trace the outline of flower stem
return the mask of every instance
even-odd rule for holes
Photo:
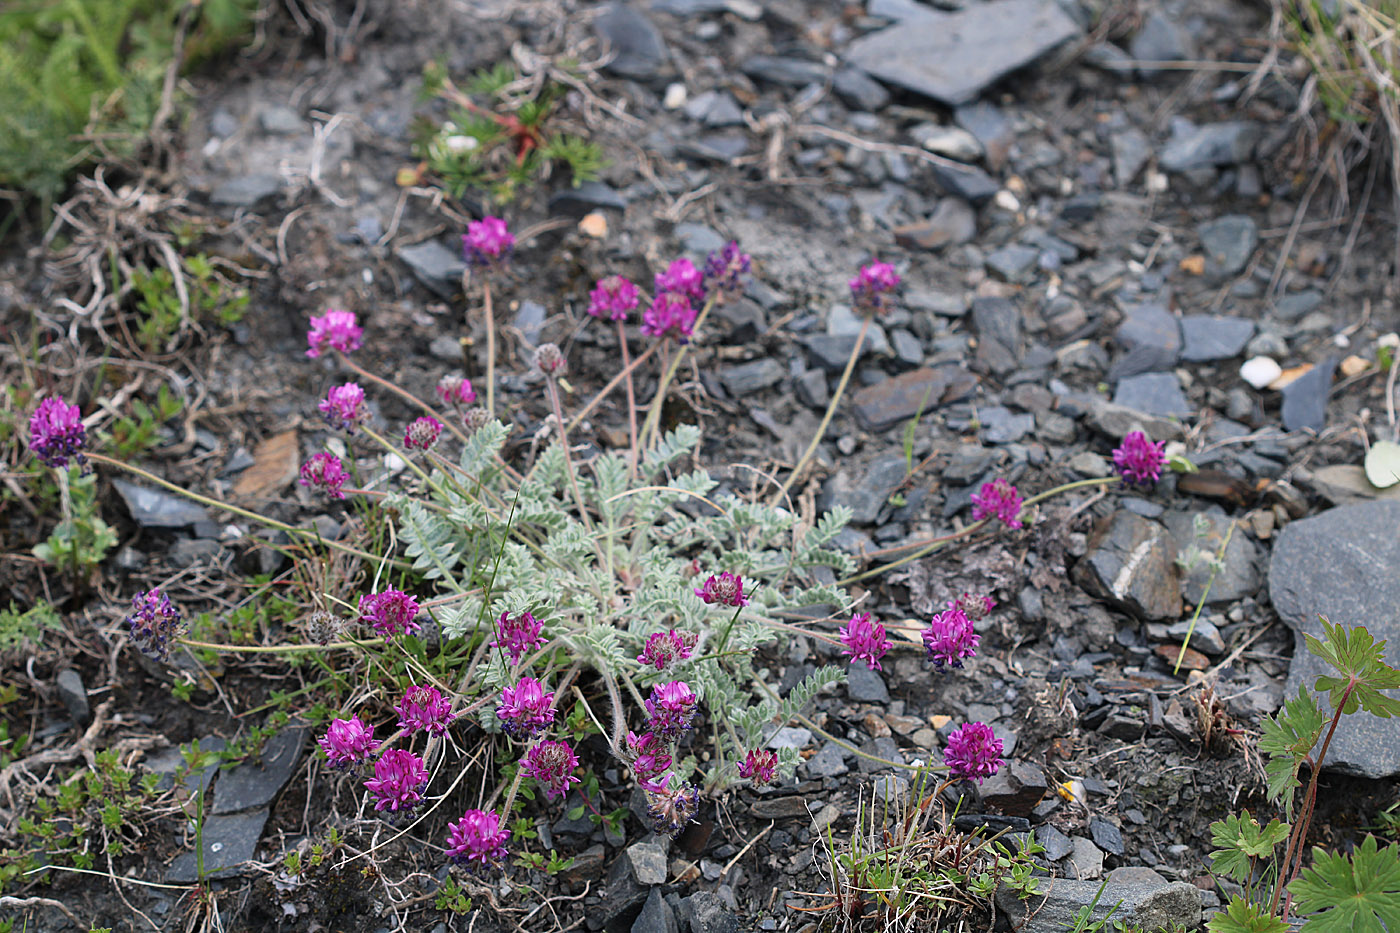
[[[664,404],[665,393],[691,343],[679,344],[664,372],[656,394],[649,407],[647,419],[642,431],[643,443],[648,445],[648,449],[659,441],[661,410]],[[717,293],[710,296],[700,311],[691,329],[693,341],[716,302]],[[646,440],[650,430],[650,441]]]
[[[295,527],[271,518],[183,488],[136,466],[97,453],[88,453],[88,459],[125,470],[155,484],[206,506],[238,515],[298,537],[323,544],[329,548],[374,562],[384,562],[400,569],[411,569],[411,565],[402,561],[373,554],[335,541],[322,538],[317,532]]]
[[[637,467],[640,457],[638,446],[638,440],[634,384],[631,373],[628,344],[623,321],[618,321],[617,325],[620,350],[623,364],[623,371],[626,375],[625,383],[626,387],[630,447],[629,468],[629,477],[635,479]]]
[[[464,444],[468,439],[465,433],[453,423],[451,419],[411,393],[390,381],[371,373],[350,359],[347,354],[338,353],[339,360],[347,368],[363,379],[371,382],[397,395],[404,400],[446,426],[449,431]]]
[[[567,426],[564,419],[556,379],[551,375],[546,375],[547,391],[555,417],[559,425],[560,434],[559,439],[573,496],[582,521],[591,536],[594,532],[593,524],[578,484],[567,439]]]
[[[823,438],[849,382],[872,322],[872,318],[866,315],[840,380],[823,417],[808,446],[771,501],[772,506],[779,504],[805,469]]]
[[[492,294],[489,280],[483,280],[483,305],[487,337],[487,361],[486,410],[491,417],[495,418],[494,399],[495,331]]]
[[[930,769],[935,766],[923,765],[914,766],[872,755],[845,741],[829,733],[800,713],[794,713],[792,717],[817,734],[859,757],[888,766],[918,773]],[[766,683],[756,679],[752,682],[764,691],[777,703],[781,703],[780,699]]]
[[[257,654],[261,653],[282,654],[327,651],[359,647],[379,647],[385,644],[384,639],[378,638],[362,641],[329,643],[324,645],[318,644],[257,646],[234,645],[211,643],[180,637],[175,641],[188,647],[220,652]]]
[[[633,372],[655,352],[661,344],[655,342],[637,357],[623,367],[568,423],[568,429],[571,431],[577,428],[582,421],[625,379],[630,381]]]

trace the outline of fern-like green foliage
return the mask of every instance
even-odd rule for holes
[[[666,435],[646,456],[634,479],[624,458],[610,453],[575,467],[588,517],[581,515],[572,494],[562,447],[547,448],[522,478],[503,470],[499,457],[507,429],[493,422],[472,435],[453,470],[436,470],[422,490],[390,500],[398,519],[397,532],[416,571],[450,597],[435,613],[447,638],[477,638],[503,613],[532,612],[556,650],[555,667],[579,663],[640,697],[655,683],[684,679],[703,701],[716,725],[708,778],[713,787],[735,778],[733,763],[764,742],[771,730],[796,715],[819,691],[845,677],[842,668],[824,666],[801,681],[780,700],[769,672],[754,665],[759,649],[779,636],[775,612],[807,602],[815,592],[837,606],[849,603],[841,588],[813,580],[815,569],[846,566],[840,554],[823,549],[849,518],[849,510],[836,510],[813,528],[802,527],[794,514],[731,496],[710,499],[716,483],[704,472],[675,470],[699,442],[699,430],[685,425]],[[649,635],[670,630],[690,634],[696,642],[691,657],[659,672],[636,661]],[[712,572],[742,573],[751,603],[740,611],[704,603],[692,590]],[[502,655],[493,652],[476,683],[484,690],[500,689],[514,674]],[[798,756],[784,753],[779,760],[790,775]],[[494,729],[494,712],[482,709],[481,724]]]
[[[1288,838],[1289,826],[1274,818],[1264,827],[1246,810],[1242,814],[1229,816],[1211,825],[1212,844],[1218,847],[1211,853],[1213,870],[1229,877],[1240,884],[1247,885],[1252,882],[1256,865],[1261,858],[1271,858],[1276,848]]]
[[[1286,700],[1282,710],[1272,717],[1265,717],[1261,724],[1262,732],[1258,745],[1259,751],[1269,756],[1265,768],[1268,798],[1272,801],[1284,800],[1287,814],[1291,820],[1293,814],[1294,792],[1299,786],[1298,774],[1306,757],[1320,738],[1325,723],[1325,719],[1314,698],[1305,688],[1300,687],[1298,697]]]
[[[1379,848],[1375,837],[1370,835],[1348,856],[1313,848],[1313,865],[1289,886],[1299,913],[1308,917],[1306,929],[1318,933],[1350,933],[1354,931],[1400,930],[1400,844]]]

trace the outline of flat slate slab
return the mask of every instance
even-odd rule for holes
[[[931,368],[921,368],[862,389],[854,395],[854,411],[862,426],[870,431],[881,431],[905,422],[919,412],[927,413],[942,405],[967,397],[974,389],[977,381],[976,377],[956,365]]]
[[[203,869],[207,877],[226,877],[238,873],[240,866],[252,859],[269,813],[267,809],[259,809],[254,811],[229,815],[206,817],[202,830],[204,861]],[[165,880],[169,883],[188,883],[199,880],[197,852],[191,851],[178,856],[167,871]]]
[[[906,15],[896,25],[851,42],[845,59],[875,77],[953,106],[973,101],[983,90],[1017,69],[1029,65],[1067,41],[1081,35],[1081,29],[1054,0],[993,0],[954,12],[934,10]]]
[[[1319,613],[1335,624],[1364,625],[1376,641],[1385,640],[1387,664],[1400,666],[1400,558],[1400,502],[1376,501],[1338,507],[1285,526],[1276,540],[1269,569],[1269,595],[1278,614],[1295,632],[1295,652],[1286,686],[1286,696],[1295,696],[1301,685],[1313,692],[1318,675],[1336,673],[1306,649],[1304,635],[1322,636]],[[1400,718],[1381,719],[1362,712],[1344,717],[1333,738],[1324,766],[1377,780],[1400,775]]]
[[[259,757],[244,762],[220,775],[214,789],[213,814],[223,814],[267,805],[289,780],[297,763],[308,732],[302,728],[289,727],[267,740]]]

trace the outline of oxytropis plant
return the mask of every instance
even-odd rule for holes
[[[813,444],[767,503],[716,492],[716,480],[691,464],[701,431],[687,424],[665,433],[660,416],[670,381],[713,308],[744,290],[752,263],[734,242],[698,266],[680,257],[654,275],[651,295],[619,274],[602,275],[587,300],[591,317],[616,326],[622,365],[593,398],[569,416],[560,389],[569,361],[554,343],[536,347],[532,378],[544,397],[543,448],[529,463],[511,459],[504,446],[510,430],[496,418],[492,290],[504,288],[517,243],[504,220],[490,217],[471,223],[462,244],[481,297],[488,338],[484,406],[469,379],[449,375],[429,402],[415,396],[352,359],[366,343],[358,315],[334,308],[312,319],[305,354],[319,366],[332,361],[351,375],[331,376],[317,408],[346,456],[318,451],[302,465],[300,483],[332,500],[372,507],[393,524],[400,551],[374,554],[177,487],[133,465],[90,452],[89,463],[139,473],[145,480],[288,533],[309,548],[334,548],[372,568],[371,581],[357,600],[312,614],[309,645],[267,646],[262,650],[357,650],[381,652],[410,674],[364,691],[396,701],[339,709],[319,738],[325,764],[362,789],[365,808],[389,820],[418,820],[456,799],[467,769],[476,769],[480,790],[442,838],[443,856],[480,873],[500,870],[512,848],[511,818],[525,786],[557,807],[584,790],[575,730],[560,723],[590,720],[645,794],[656,832],[675,835],[696,817],[706,798],[739,781],[759,785],[791,778],[799,755],[792,748],[768,749],[772,729],[796,718],[825,736],[801,711],[817,692],[845,676],[841,666],[821,666],[781,695],[759,649],[793,633],[823,640],[876,671],[892,646],[883,624],[853,601],[844,586],[981,531],[1016,531],[1033,503],[1069,489],[1117,482],[1154,483],[1167,463],[1162,447],[1134,431],[1114,454],[1117,475],[1065,485],[1025,499],[1005,478],[986,483],[973,498],[973,523],[953,534],[910,545],[911,555],[858,574],[854,559],[831,545],[851,514],[840,505],[810,524],[801,520],[784,495],[805,468],[841,398],[836,391]],[[921,634],[927,662],[938,673],[960,668],[980,647],[975,624],[996,606],[989,595],[964,594],[934,616]],[[949,780],[984,780],[1001,766],[1002,743],[984,723],[969,722],[950,734],[940,767]],[[183,642],[181,614],[164,593],[138,594],[128,624],[137,647],[162,659]],[[84,453],[77,408],[52,399],[35,415],[30,444],[41,459],[61,468]],[[618,387],[626,386],[630,447],[581,458],[568,437]],[[900,279],[890,264],[872,261],[849,284],[866,324],[893,304]],[[434,676],[406,647],[428,625],[461,663]],[[486,773],[461,747],[473,729],[504,742],[506,769]],[[392,432],[376,430],[373,390],[393,395],[414,413]],[[633,374],[658,355],[658,389],[644,410],[636,406]],[[387,493],[378,489],[387,477],[368,477],[386,453],[407,469]],[[825,606],[825,618],[795,626],[787,609]],[[625,329],[642,308],[638,335]]]

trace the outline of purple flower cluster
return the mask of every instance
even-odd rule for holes
[[[458,821],[449,824],[446,854],[449,860],[475,871],[496,870],[507,855],[506,843],[512,835],[510,831],[502,826],[499,817],[494,812],[477,809],[468,809]]]
[[[996,601],[990,596],[982,594],[964,593],[957,598],[947,602],[948,609],[960,609],[971,621],[976,622],[986,617],[997,605]]]
[[[469,380],[459,375],[448,375],[441,379],[436,388],[437,393],[445,404],[450,404],[454,406],[471,405],[476,401],[477,395]]]
[[[973,520],[980,521],[995,517],[999,519],[1009,528],[1018,529],[1022,527],[1019,515],[1023,500],[1016,487],[1004,479],[1000,478],[983,484],[971,498],[973,506]]]
[[[529,611],[513,614],[503,612],[496,625],[496,638],[492,645],[500,647],[509,654],[511,663],[518,664],[525,653],[543,645],[545,641],[541,635],[542,625]]]
[[[570,745],[566,742],[541,740],[532,745],[526,754],[522,768],[524,774],[536,780],[541,786],[547,800],[552,801],[566,795],[571,784],[580,783],[580,779],[572,773],[579,765],[579,759]]]
[[[398,726],[410,734],[421,730],[435,736],[441,736],[455,717],[451,709],[452,701],[433,687],[410,685],[396,708],[400,718]]]
[[[86,434],[77,405],[69,405],[59,397],[49,397],[41,401],[30,417],[29,428],[29,447],[42,463],[52,467],[66,467],[71,457],[81,464],[85,463],[82,451],[86,442]]]
[[[414,420],[406,429],[403,443],[406,448],[411,450],[415,449],[428,450],[436,444],[443,428],[443,424],[432,417],[423,416]]]
[[[566,359],[557,344],[550,342],[539,344],[536,350],[534,361],[536,368],[547,377],[558,377],[564,374],[566,367]]]
[[[725,571],[717,575],[711,575],[702,586],[694,590],[695,595],[708,605],[716,604],[736,608],[748,605],[749,600],[744,596],[743,581],[740,576]]]
[[[750,256],[741,251],[737,242],[732,240],[720,250],[711,252],[707,258],[704,271],[704,287],[724,300],[742,294],[751,266]]]
[[[986,778],[995,775],[1002,764],[1003,743],[986,724],[979,722],[965,723],[950,735],[944,751],[944,762],[949,770],[950,777],[956,779],[969,779],[979,784]]]
[[[347,719],[337,719],[332,722],[326,734],[319,739],[319,743],[326,755],[329,767],[335,770],[349,769],[372,757],[376,746],[373,736],[373,727],[365,725],[356,714]]]
[[[553,724],[555,713],[552,707],[555,693],[545,691],[542,683],[529,676],[522,676],[514,687],[503,688],[501,704],[496,711],[503,733],[522,740],[531,738]]]
[[[641,332],[645,335],[660,338],[673,338],[679,343],[686,343],[692,335],[697,313],[684,295],[665,292],[657,295],[648,309],[644,312]]]
[[[361,423],[367,419],[368,414],[364,407],[365,393],[362,387],[353,382],[331,388],[328,392],[327,397],[319,403],[318,408],[326,421],[333,429],[343,429],[352,434]]]
[[[622,276],[610,275],[598,281],[591,292],[587,313],[599,319],[605,318],[615,322],[624,322],[631,311],[635,310],[639,303],[639,295],[636,285]]]
[[[314,316],[311,320],[311,327],[307,335],[309,347],[305,354],[309,358],[317,358],[328,349],[348,354],[360,348],[363,340],[363,330],[358,325],[355,313],[342,310],[330,309],[320,316]]]
[[[169,660],[169,643],[176,635],[180,627],[181,613],[170,601],[167,595],[157,588],[136,594],[132,600],[133,610],[126,619],[132,641],[142,653],[162,661]]]
[[[739,776],[750,780],[757,787],[772,783],[777,777],[777,756],[771,751],[760,749],[753,749],[748,752],[744,762],[739,765],[738,772]]]
[[[364,786],[374,795],[374,810],[395,812],[416,807],[422,800],[421,790],[428,780],[428,774],[424,762],[418,755],[403,749],[392,749],[383,753],[374,765],[374,777],[364,782]]]
[[[652,732],[645,732],[640,735],[629,730],[626,737],[626,750],[631,759],[631,767],[639,781],[645,782],[670,769],[672,761],[667,742]]]
[[[890,310],[889,296],[900,285],[901,279],[891,264],[878,261],[874,261],[860,268],[856,276],[850,280],[849,285],[857,312],[869,314],[884,314]]]
[[[678,258],[670,263],[664,272],[656,274],[654,282],[656,296],[669,293],[693,301],[703,300],[705,296],[705,277],[688,258]]]
[[[840,639],[843,645],[843,652],[853,660],[864,660],[869,668],[876,671],[882,670],[880,660],[888,651],[889,645],[884,626],[872,620],[870,613],[855,613],[840,634]]]
[[[961,668],[964,660],[974,656],[981,637],[975,633],[972,622],[964,610],[956,607],[933,615],[929,628],[922,633],[928,660],[940,671],[945,664],[955,668]]]
[[[684,681],[674,681],[668,683],[655,685],[645,704],[649,718],[647,730],[663,740],[674,740],[688,729],[695,715],[698,699]]]
[[[652,818],[654,831],[659,835],[676,836],[697,814],[700,801],[700,790],[692,784],[681,784],[677,779],[677,786],[671,787],[671,781],[675,776],[674,772],[667,772],[661,780],[641,783],[647,802],[648,814]]]
[[[360,598],[358,608],[362,621],[371,624],[375,630],[388,641],[398,636],[417,632],[421,627],[415,620],[421,608],[414,598],[406,593],[391,587],[383,592],[367,594]]]
[[[1142,431],[1133,431],[1126,435],[1118,448],[1113,451],[1113,461],[1115,468],[1126,483],[1134,485],[1151,485],[1159,480],[1166,462],[1164,450],[1165,442],[1150,442]]]
[[[332,454],[323,452],[312,455],[301,467],[299,483],[304,486],[313,487],[321,490],[332,499],[345,499],[343,487],[349,478],[340,459]]]
[[[663,671],[678,660],[690,659],[697,637],[692,633],[682,633],[673,629],[666,632],[656,632],[648,636],[642,653],[637,657],[637,661],[644,666],[654,666],[657,671]]]
[[[464,260],[475,266],[498,265],[508,258],[515,245],[515,237],[510,232],[504,219],[488,215],[481,220],[468,223],[468,232],[462,237]]]

